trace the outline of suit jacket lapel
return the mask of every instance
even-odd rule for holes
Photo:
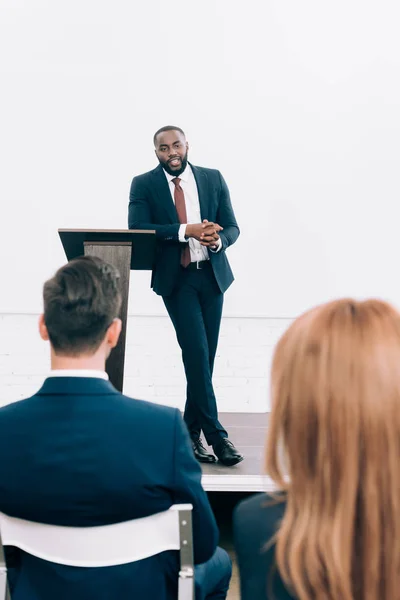
[[[163,209],[168,217],[169,222],[174,223],[179,221],[173,200],[170,191],[167,179],[164,172],[160,164],[158,167],[151,172],[153,181],[154,189],[158,198],[159,202],[159,206]]]
[[[201,219],[209,219],[209,208],[208,197],[209,199],[208,190],[208,179],[207,175],[201,168],[190,165],[192,169],[195,179],[197,186],[199,198],[200,205]]]

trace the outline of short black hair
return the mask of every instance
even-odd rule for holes
[[[43,289],[44,311],[44,319],[51,344],[57,354],[69,356],[77,356],[81,354],[92,354],[98,349],[112,321],[119,316],[122,301],[119,280],[119,272],[114,266],[94,256],[83,256],[74,259],[59,269],[53,277],[45,282]]]
[[[159,134],[168,131],[173,131],[175,130],[180,132],[186,137],[184,132],[181,128],[176,126],[168,125],[169,126],[165,126],[156,131],[153,138],[154,147],[156,144],[156,139]]]

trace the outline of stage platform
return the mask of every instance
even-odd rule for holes
[[[270,491],[274,489],[273,482],[266,476],[262,475],[263,471],[265,441],[268,424],[269,413],[219,413],[220,421],[227,430],[231,440],[244,456],[244,461],[232,467],[226,467],[217,462],[213,464],[202,464],[203,475],[202,480],[204,489],[209,492],[249,492]]]

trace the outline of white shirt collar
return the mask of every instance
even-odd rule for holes
[[[184,171],[178,176],[182,181],[187,182],[192,173],[191,167],[190,166],[188,162],[187,165]],[[169,174],[164,168],[163,170],[165,175],[169,183],[170,182],[177,176]]]
[[[107,380],[109,379],[108,375],[105,371],[89,369],[61,369],[57,370],[51,370],[48,377],[75,377],[94,378],[98,378],[102,379]]]

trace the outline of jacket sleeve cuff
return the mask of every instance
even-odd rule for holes
[[[182,242],[187,243],[189,240],[185,238],[185,236],[186,228],[187,224],[181,224],[179,228],[178,233],[179,241]]]
[[[216,246],[216,247],[213,248],[209,247],[209,250],[214,253],[216,253],[220,251],[222,247],[222,241],[220,237]]]

